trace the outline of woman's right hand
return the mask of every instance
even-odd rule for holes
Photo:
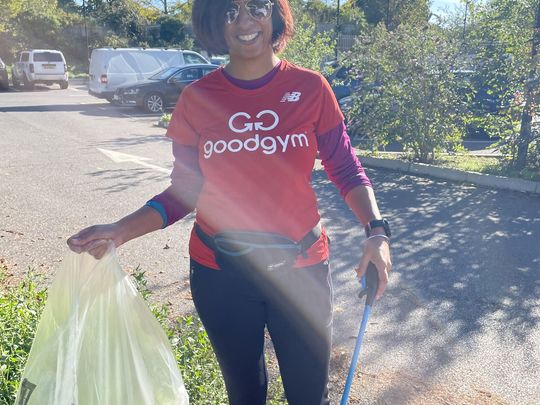
[[[109,241],[113,242],[115,247],[120,246],[124,242],[122,238],[120,226],[116,223],[111,224],[95,225],[86,228],[67,239],[67,244],[71,250],[77,253],[87,252],[97,259],[101,259],[107,251]]]

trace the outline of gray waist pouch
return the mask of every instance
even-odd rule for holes
[[[216,234],[213,238],[215,255],[217,264],[222,268],[226,268],[230,267],[237,268],[254,268],[272,271],[282,268],[289,268],[293,266],[298,255],[302,253],[301,245],[292,240],[277,234],[253,232],[224,232]]]

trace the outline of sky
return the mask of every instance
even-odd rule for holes
[[[451,10],[457,6],[461,5],[460,0],[432,0],[432,4],[431,8],[433,12],[434,12],[446,9]]]

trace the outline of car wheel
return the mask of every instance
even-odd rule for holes
[[[164,104],[163,96],[159,93],[150,93],[144,97],[144,102],[143,107],[147,112],[152,113],[159,113],[163,112]]]
[[[61,81],[59,84],[61,89],[67,89],[69,85],[69,84],[67,80],[65,81]]]
[[[32,90],[34,89],[34,83],[31,81],[25,76],[24,75],[23,80],[25,89]]]

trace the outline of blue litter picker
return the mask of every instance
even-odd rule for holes
[[[341,400],[340,405],[346,405],[348,400],[349,393],[352,383],[358,361],[359,354],[372,306],[375,300],[375,296],[378,288],[378,273],[376,268],[371,262],[363,278],[362,276],[361,283],[363,288],[359,295],[359,299],[366,295],[366,300],[363,315],[352,358],[343,394]]]

